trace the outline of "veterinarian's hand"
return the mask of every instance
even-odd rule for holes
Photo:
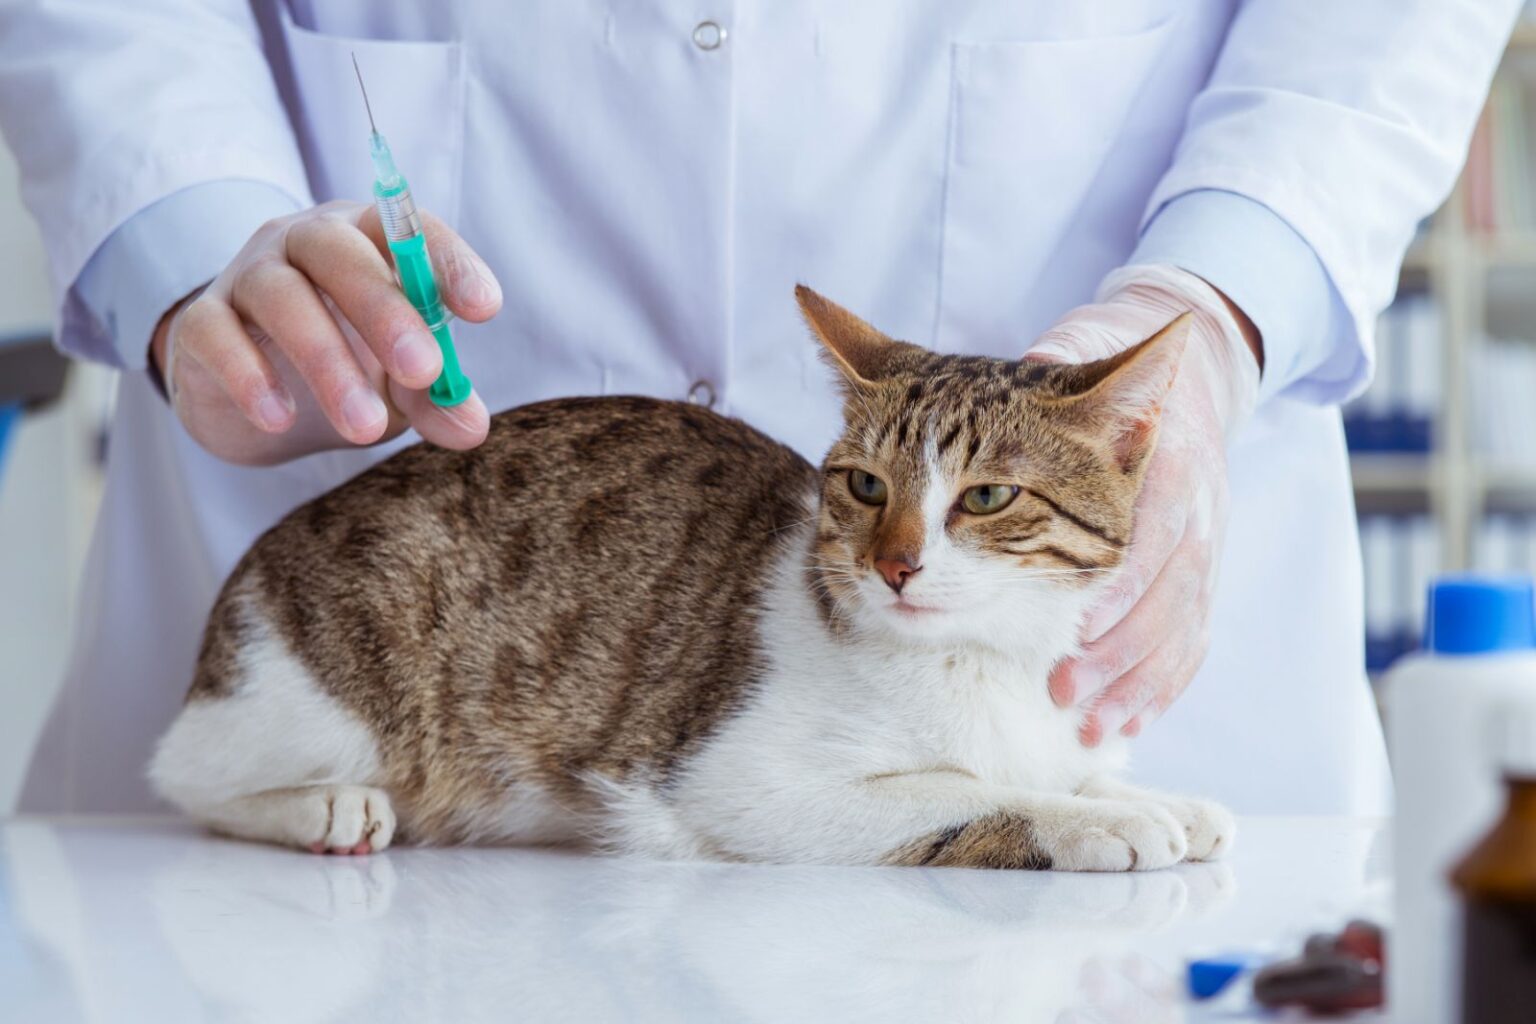
[[[1135,523],[1122,570],[1084,623],[1082,656],[1057,665],[1050,677],[1050,693],[1058,705],[1088,708],[1080,738],[1089,747],[1116,731],[1133,737],[1183,692],[1204,659],[1209,643],[1209,613],[1224,532],[1227,500],[1225,443],[1253,411],[1263,354],[1257,332],[1247,317],[1202,279],[1179,269],[1161,265],[1124,268],[1110,275],[1101,286],[1097,303],[1071,311],[1032,346],[1028,356],[1075,362],[1106,357],[1148,337],[1186,309],[1195,315],[1181,367],[1163,410],[1158,440],[1135,511]]]
[[[448,448],[465,449],[482,443],[488,431],[488,412],[477,394],[451,409],[432,405],[426,390],[442,370],[438,344],[397,285],[376,210],[369,204],[336,201],[269,222],[260,228],[218,277],[202,291],[182,301],[161,320],[151,346],[151,357],[163,374],[174,409],[190,434],[208,451],[231,462],[269,465],[320,450],[377,443],[414,426],[425,439]],[[462,320],[488,320],[501,306],[501,288],[483,261],[451,229],[429,214],[422,214],[428,243],[446,304]]]

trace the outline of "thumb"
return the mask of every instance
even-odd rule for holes
[[[444,448],[455,450],[468,450],[483,443],[489,431],[489,413],[478,393],[472,392],[468,399],[455,406],[443,407],[431,403],[428,390],[411,390],[403,387],[391,378],[389,385],[391,397],[398,409],[425,440]]]

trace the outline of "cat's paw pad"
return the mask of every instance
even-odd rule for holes
[[[1072,871],[1146,871],[1172,866],[1185,858],[1189,844],[1183,825],[1163,807],[1153,804],[1112,801],[1096,801],[1054,823],[1045,844],[1054,869]]]
[[[1164,806],[1184,828],[1188,843],[1187,861],[1211,861],[1220,859],[1230,851],[1235,841],[1236,823],[1231,813],[1221,805],[1209,800],[1184,798],[1165,802]]]
[[[389,798],[382,790],[370,787],[340,785],[315,787],[307,794],[300,812],[305,820],[298,831],[304,838],[300,844],[314,853],[363,854],[382,851],[390,845],[395,831],[396,821]]]

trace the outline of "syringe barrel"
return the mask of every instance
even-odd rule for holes
[[[396,172],[383,139],[375,133],[373,146],[376,166],[381,174],[374,184],[375,203],[403,292],[421,316],[439,345],[443,360],[443,371],[429,388],[429,399],[438,406],[449,407],[462,403],[472,394],[472,385],[460,367],[449,326],[451,317],[442,301],[432,267],[421,218],[405,179]]]
[[[452,319],[442,302],[427,251],[421,219],[404,179],[400,177],[398,187],[385,190],[375,183],[374,194],[385,236],[393,256],[402,289],[432,330]]]
[[[411,193],[403,178],[398,178],[399,186],[385,190],[376,182],[374,188],[376,206],[379,212],[386,239],[391,242],[401,241],[422,234],[422,223]]]
[[[402,240],[391,240],[389,244],[402,290],[430,329],[446,324],[450,318],[444,305],[433,273],[424,235],[419,234]]]
[[[473,388],[460,366],[449,327],[450,317],[442,301],[432,270],[424,234],[418,233],[407,238],[388,241],[403,292],[421,316],[439,344],[443,359],[443,371],[428,391],[431,399],[438,406],[454,406],[465,400]]]

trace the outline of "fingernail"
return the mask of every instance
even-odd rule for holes
[[[1081,636],[1081,643],[1090,644],[1100,639],[1114,626],[1124,618],[1128,608],[1117,595],[1092,609],[1083,625]]]
[[[369,432],[388,416],[381,398],[370,389],[363,387],[355,387],[344,398],[341,408],[343,418],[349,428],[358,433]]]
[[[1075,703],[1074,699],[1076,690],[1070,663],[1062,663],[1053,670],[1049,679],[1049,691],[1054,703],[1063,708],[1071,707]]]
[[[394,347],[394,355],[399,372],[411,377],[423,377],[436,372],[439,365],[439,357],[438,348],[433,338],[427,332],[412,329],[406,332],[399,338]]]
[[[1086,702],[1099,694],[1104,685],[1102,674],[1089,665],[1081,662],[1073,664],[1073,671],[1072,683],[1074,700],[1079,704]]]
[[[499,284],[487,266],[479,259],[471,259],[466,261],[459,278],[459,290],[461,298],[469,304],[480,307],[486,307],[499,303],[502,296]]]
[[[257,403],[256,412],[260,424],[264,429],[275,432],[282,430],[287,424],[293,409],[292,399],[273,390],[263,395]]]
[[[1118,731],[1126,722],[1129,716],[1127,709],[1117,704],[1108,704],[1096,713],[1099,722],[1101,735],[1111,735]]]

